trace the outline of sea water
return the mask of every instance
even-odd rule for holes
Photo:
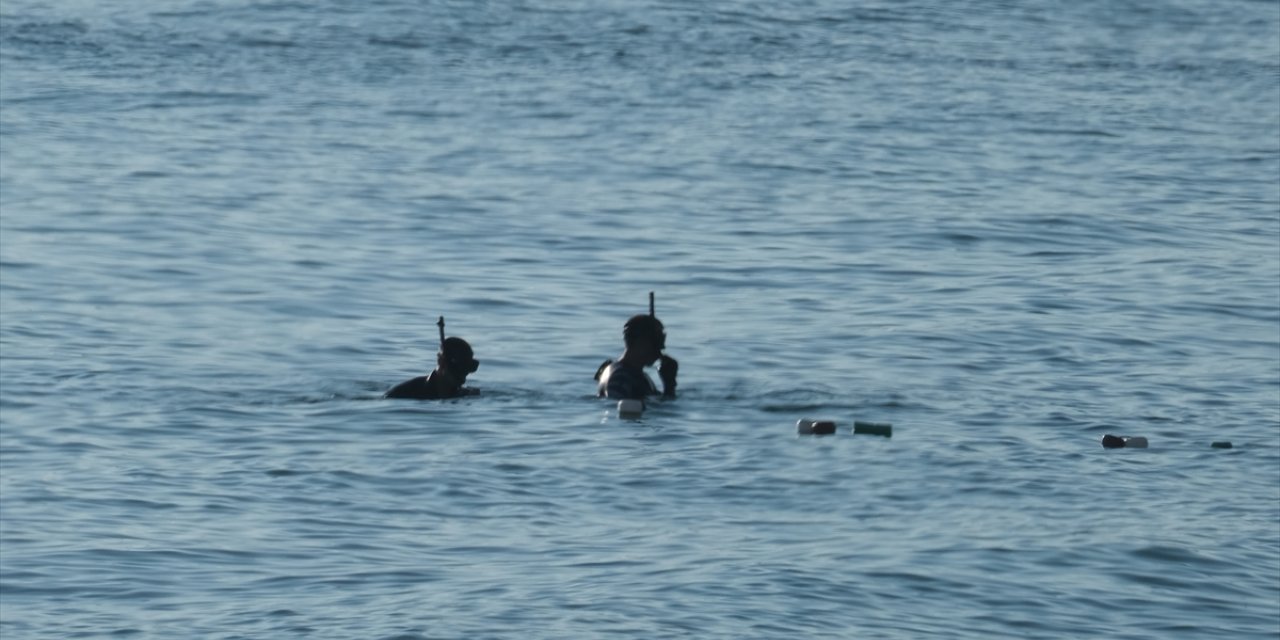
[[[1280,635],[1280,4],[1269,0],[781,2],[124,0],[117,2],[5,0],[0,10],[0,638],[973,638],[1275,638]],[[626,421],[594,394],[593,371],[621,351],[622,321],[646,310],[650,290],[680,366],[680,397]],[[385,389],[434,366],[438,316],[476,348],[478,397],[440,402],[381,400]],[[797,436],[798,419],[837,421],[836,436]],[[1103,449],[1104,434],[1147,437],[1147,450]],[[891,438],[852,434],[854,420],[893,424]]]

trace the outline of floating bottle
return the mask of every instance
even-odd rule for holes
[[[836,433],[836,425],[834,421],[824,420],[814,420],[802,418],[796,422],[797,429],[797,433],[801,435],[830,435]]]
[[[872,435],[880,436],[888,438],[892,437],[892,425],[888,423],[881,423],[858,421],[854,421],[853,434]]]
[[[1148,441],[1146,437],[1138,436],[1118,436],[1107,434],[1102,438],[1102,446],[1105,448],[1148,448]]]

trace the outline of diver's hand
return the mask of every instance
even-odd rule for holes
[[[677,377],[679,365],[675,359],[666,355],[662,355],[658,372],[663,385],[663,397],[670,398],[674,398],[677,384]]]

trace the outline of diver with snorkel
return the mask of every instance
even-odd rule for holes
[[[649,315],[634,315],[624,323],[624,351],[617,360],[606,360],[597,370],[595,378],[598,383],[598,396],[618,400],[631,399],[644,401],[647,396],[658,395],[665,399],[673,399],[676,395],[678,361],[664,353],[666,336],[663,324],[654,314],[654,293],[649,293]],[[658,373],[664,387],[660,392],[643,369],[661,360]]]
[[[437,366],[429,375],[416,377],[396,385],[384,394],[384,398],[419,399],[443,399],[477,395],[479,390],[464,387],[467,376],[478,369],[479,361],[475,359],[471,346],[463,338],[453,337],[445,338],[444,318],[442,315],[437,322],[440,335],[440,348],[437,355]]]

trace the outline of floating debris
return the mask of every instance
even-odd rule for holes
[[[1102,438],[1102,446],[1105,448],[1148,448],[1148,442],[1147,438],[1140,436],[1118,436],[1107,434]]]
[[[796,422],[797,429],[797,433],[801,435],[831,435],[836,433],[836,422],[828,420],[814,420],[803,418]]]
[[[871,422],[855,421],[853,430],[854,434],[871,435],[881,436],[888,438],[892,437],[892,425],[888,423],[877,423]]]

